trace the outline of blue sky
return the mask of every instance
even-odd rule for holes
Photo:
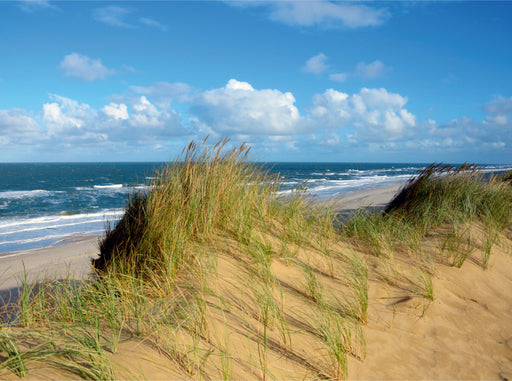
[[[84,1],[0,1],[0,161],[155,161],[173,159],[190,140],[230,138],[233,144],[250,143],[255,159],[262,161],[302,161],[445,162],[512,163],[512,50],[509,40],[512,35],[512,2],[419,1],[372,2],[312,0],[266,1],[262,0],[228,1]]]

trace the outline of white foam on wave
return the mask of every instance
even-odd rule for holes
[[[32,218],[18,218],[7,220],[0,220],[0,253],[14,251],[21,249],[28,249],[47,246],[55,244],[58,239],[78,235],[100,234],[105,232],[105,227],[111,223],[117,223],[123,216],[124,210],[118,209],[112,209],[94,213],[88,213],[69,215],[58,215],[44,216]]]
[[[404,182],[410,179],[411,175],[409,174],[404,174],[402,175],[395,175],[391,176],[385,175],[364,176],[351,179],[328,179],[330,178],[309,180],[305,183],[307,190],[307,194],[324,199],[356,192],[360,190],[377,188],[396,183]],[[288,189],[286,190],[282,190],[276,193],[278,195],[290,195],[295,189]],[[294,185],[298,185],[297,181]]]
[[[17,240],[9,241],[1,241],[0,246],[5,245],[11,245],[13,244],[20,245],[39,242],[44,241],[56,241],[60,239],[68,237],[73,234],[66,233],[64,234],[46,235],[33,238]],[[102,231],[98,230],[90,230],[88,231],[80,232],[80,234],[87,235],[98,234]]]
[[[80,221],[72,223],[53,225],[46,225],[33,227],[29,227],[24,229],[20,229],[7,231],[0,231],[0,236],[4,235],[10,235],[29,232],[32,232],[40,230],[59,229],[59,228],[75,226],[87,224],[91,224],[103,222],[104,224],[106,221],[105,217],[101,219],[89,220]]]
[[[512,170],[512,165],[488,165],[481,168],[480,167],[480,171],[485,173],[496,172],[507,172]]]
[[[51,191],[39,189],[34,190],[28,190],[8,191],[4,191],[0,192],[0,199],[20,199],[25,198],[42,197],[46,197],[58,192],[60,191]]]
[[[96,189],[116,189],[123,188],[123,184],[109,184],[107,185],[94,185],[93,188]]]
[[[145,191],[152,190],[153,186],[150,185],[140,184],[129,186],[122,184],[111,184],[109,185],[95,185],[91,187],[75,187],[74,189],[77,191],[89,191],[100,192],[109,191],[118,192],[129,193],[134,190],[140,191],[141,190]]]
[[[71,221],[78,220],[78,221],[93,220],[100,218],[104,219],[109,218],[117,218],[124,213],[122,209],[113,209],[92,213],[88,213],[68,215],[53,215],[30,218],[17,218],[4,220],[0,220],[0,229],[4,229],[9,227],[16,226],[22,227],[29,225],[35,225],[48,226],[52,224],[60,226]],[[64,222],[61,224],[58,222]]]

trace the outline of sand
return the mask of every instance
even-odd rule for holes
[[[382,284],[374,283],[370,284],[369,322],[364,328],[367,345],[367,357],[364,362],[352,358],[349,363],[349,379],[372,380],[380,379],[389,380],[422,379],[426,380],[455,379],[512,380],[512,257],[503,250],[496,250],[493,254],[493,264],[486,270],[471,261],[467,261],[462,268],[439,266],[434,276],[434,300],[425,306],[418,299],[396,304],[394,312],[390,305],[399,299],[391,299]]]
[[[55,246],[37,249],[0,254],[0,300],[6,301],[17,295],[17,289],[26,275],[29,282],[41,279],[83,279],[90,273],[90,260],[99,254],[98,245],[99,236],[74,236],[61,241],[61,243]]]
[[[433,277],[434,301],[429,301],[421,297],[411,297],[411,291],[388,285],[370,276],[368,322],[363,328],[366,345],[366,356],[350,357],[348,365],[348,379],[361,380],[448,379],[477,379],[512,380],[512,272],[511,239],[505,238],[493,250],[489,269],[483,269],[477,259],[469,260],[460,268],[437,264]],[[31,280],[42,276],[57,278],[69,276],[79,280],[88,274],[90,261],[98,252],[97,245],[98,237],[74,237],[71,242],[48,248],[0,255],[0,263],[3,273],[0,288],[4,292],[13,290],[23,273],[23,263]],[[282,367],[283,379],[290,379],[290,373],[299,379],[314,378],[316,349],[304,338],[293,343],[293,348],[303,348],[296,352],[269,351],[269,357]],[[169,379],[183,376],[161,365],[166,361],[159,352],[148,346],[135,347],[129,342],[126,351],[120,350],[120,356],[127,365],[133,360],[148,379]],[[336,210],[354,210],[363,206],[383,207],[402,186],[398,184],[390,187],[359,192],[330,201]],[[293,306],[295,299],[299,308],[300,295],[288,291],[299,290],[303,274],[292,269],[284,262],[275,262],[272,267],[285,293],[286,302]],[[220,282],[216,292],[234,296],[245,292],[240,287],[240,279],[234,275],[240,263],[221,256],[218,267]],[[242,328],[234,325],[235,330],[230,337],[234,357],[242,354],[247,337]],[[248,370],[247,373],[238,373],[239,379],[258,378]],[[315,263],[317,269],[327,272],[329,267],[322,268],[322,263]],[[327,277],[322,277],[327,282],[336,283]],[[32,376],[38,378],[40,373]]]

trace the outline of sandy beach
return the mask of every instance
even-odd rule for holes
[[[98,244],[99,236],[75,236],[63,240],[61,244],[55,246],[16,252],[0,254],[0,264],[1,268],[0,279],[0,296],[4,301],[8,301],[11,297],[17,295],[17,289],[24,278],[26,273],[28,283],[43,279],[84,279],[89,273],[91,269],[90,264],[90,260],[98,254]]]
[[[477,260],[470,260],[461,268],[437,264],[433,277],[434,300],[430,301],[415,296],[410,289],[402,289],[390,283],[383,283],[377,272],[368,278],[368,317],[363,329],[366,355],[348,356],[348,379],[368,380],[439,379],[479,379],[512,380],[512,258],[510,254],[511,241],[504,238],[494,250],[489,268],[484,270]],[[0,286],[3,298],[14,292],[26,269],[29,281],[42,278],[60,278],[83,279],[90,271],[90,259],[98,254],[98,236],[70,238],[70,242],[47,248],[1,255],[0,260],[3,271]],[[119,356],[126,365],[135,360],[147,379],[169,379],[183,378],[183,374],[162,366],[162,354],[149,345],[141,343],[135,346],[128,344],[121,347]],[[386,188],[369,190],[348,195],[329,202],[337,211],[352,211],[362,207],[383,207],[400,188],[400,183]],[[301,360],[277,349],[269,355],[269,362],[274,360],[285,376],[290,379],[292,374],[305,378],[316,378],[314,363],[306,361],[316,350],[304,352]],[[236,276],[239,265],[220,255],[217,270],[221,282],[212,290],[226,298],[239,291],[240,281]],[[288,292],[299,288],[299,275],[282,263],[274,263],[272,269],[283,288],[287,302],[294,308],[302,308],[297,298],[297,291]],[[232,336],[232,345],[243,345],[244,335],[239,333]],[[255,373],[247,369],[233,378],[255,378]],[[328,271],[328,264],[322,264],[319,259],[311,259],[317,262],[318,271]],[[28,379],[37,379],[46,373],[35,373]],[[312,345],[305,339],[293,345]],[[373,267],[371,257],[368,261],[369,268]],[[407,259],[395,258],[399,262]]]

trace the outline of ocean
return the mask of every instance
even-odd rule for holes
[[[127,198],[131,193],[147,191],[157,169],[165,163],[0,163],[0,254],[55,245],[72,236],[102,234],[107,224],[113,224],[121,218]],[[294,187],[305,186],[310,194],[319,200],[323,200],[367,189],[382,187],[399,182],[404,182],[424,168],[426,164],[354,163],[264,163],[274,173],[279,173],[284,178],[282,193],[290,192]],[[492,165],[482,167],[484,171],[502,172],[512,169],[512,165]]]

